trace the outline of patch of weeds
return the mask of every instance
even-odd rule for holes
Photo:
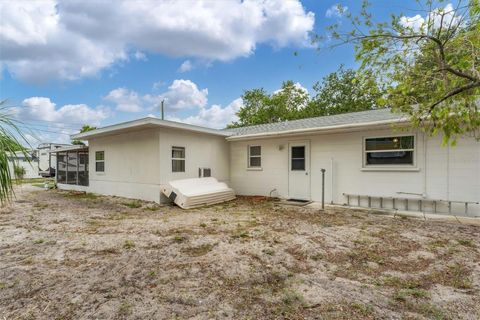
[[[239,231],[235,232],[232,236],[233,239],[246,239],[250,237],[249,233],[246,231]]]
[[[135,243],[131,240],[125,240],[123,247],[124,248],[128,250],[133,248],[135,247]]]
[[[89,226],[96,227],[100,227],[105,225],[104,222],[101,221],[97,219],[90,219],[85,222],[85,223],[89,225]]]
[[[138,201],[135,200],[133,201],[121,203],[125,206],[133,209],[142,207],[142,204]]]
[[[192,247],[190,247],[182,249],[182,252],[194,257],[197,257],[205,255],[211,251],[213,251],[212,250],[214,246],[213,244],[201,244],[203,245]]]
[[[474,244],[473,240],[469,239],[458,239],[457,241],[460,245],[468,247],[475,248],[475,244]]]
[[[48,208],[49,205],[45,203],[36,203],[32,206],[37,209],[42,210],[46,208]]]
[[[324,256],[320,253],[317,253],[315,254],[311,256],[310,255],[310,259],[315,260],[313,261],[318,261],[322,259],[323,257]]]
[[[33,242],[35,244],[41,244],[45,242],[45,240],[43,239],[38,239]]]
[[[68,198],[85,199],[89,199],[91,200],[99,198],[100,196],[96,194],[92,193],[83,192],[79,191],[71,191],[63,193],[63,196]]]
[[[433,272],[427,277],[427,280],[432,283],[437,283],[459,289],[471,289],[473,286],[473,281],[471,277],[471,270],[465,266],[457,263],[456,264],[450,265],[447,268]]]
[[[418,302],[414,300],[407,299],[405,300],[400,300],[396,299],[389,304],[396,309],[402,308],[410,312],[416,313],[420,314],[429,319],[434,319],[439,320],[446,319],[450,319],[443,310],[427,302]]]
[[[133,307],[128,303],[124,302],[119,306],[119,308],[117,314],[120,316],[127,316],[131,314],[132,312],[131,308]]]
[[[153,270],[149,272],[148,276],[152,278],[156,276],[157,275],[155,271],[154,272]]]
[[[151,206],[147,206],[143,208],[144,210],[149,211],[156,211],[160,210],[161,207],[158,205],[149,205]]]
[[[187,237],[182,235],[176,235],[175,237],[174,235],[173,241],[176,243],[182,243],[186,241],[187,239]]]
[[[296,246],[290,247],[285,250],[288,253],[297,260],[302,261],[303,261],[307,260],[308,256],[307,255],[300,245],[298,245]]]
[[[364,317],[368,317],[373,315],[374,313],[374,307],[373,309],[372,305],[367,305],[359,303],[352,303],[349,305],[352,310],[353,308],[353,313],[358,314]]]
[[[106,249],[98,250],[96,253],[100,255],[114,254],[118,254],[119,252],[119,250],[115,248],[104,248]]]
[[[207,224],[205,223],[200,223],[200,227],[205,228],[207,227]]]
[[[442,248],[447,246],[449,242],[449,240],[447,239],[437,239],[432,241],[431,241],[426,245],[431,249]]]
[[[393,276],[388,276],[374,282],[378,286],[386,286],[403,289],[416,289],[424,286],[420,279],[410,278],[405,279]]]
[[[414,289],[403,289],[396,292],[395,293],[393,297],[395,300],[404,302],[408,300],[409,297],[417,298],[418,299],[422,299],[429,298],[430,296],[429,292],[425,290],[417,288],[412,288]]]
[[[275,253],[276,252],[272,249],[270,248],[266,248],[262,250],[263,253],[267,255],[273,256]]]
[[[292,305],[300,304],[304,304],[304,298],[302,295],[295,291],[291,290],[285,290],[283,295],[282,300],[283,304],[291,306]]]
[[[7,286],[5,283],[0,282],[0,290],[5,289]]]

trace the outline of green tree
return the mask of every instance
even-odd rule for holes
[[[418,0],[419,9],[412,13],[410,18],[403,13],[393,14],[388,22],[375,23],[369,10],[369,3],[365,1],[358,16],[351,14],[339,7],[339,12],[343,12],[352,25],[345,30],[345,23],[334,25],[329,28],[332,37],[339,41],[335,44],[353,43],[355,47],[356,59],[361,62],[360,72],[371,72],[386,86],[387,94],[382,103],[391,106],[394,111],[407,113],[414,127],[421,128],[430,134],[443,133],[444,142],[454,141],[457,135],[472,134],[479,138],[480,118],[479,106],[480,94],[480,0],[460,0],[453,5],[447,4],[443,1]]]
[[[245,91],[242,97],[244,105],[237,114],[240,119],[227,127],[237,127],[291,120],[301,117],[301,110],[307,106],[310,100],[308,92],[294,83],[291,80],[283,82],[281,89],[269,95],[263,88],[249,90]]]
[[[97,127],[91,126],[86,124],[82,126],[79,133],[82,133],[90,131],[97,129]],[[85,145],[82,141],[78,140],[72,140],[71,143],[73,145]]]
[[[378,102],[383,97],[385,93],[383,89],[379,87],[374,77],[369,73],[359,73],[352,69],[345,69],[341,65],[338,70],[329,74],[323,78],[321,82],[315,83],[313,87],[315,94],[313,98],[303,112],[303,117],[311,117],[333,115],[343,113],[362,111],[374,109],[379,107]]]
[[[12,176],[8,166],[9,158],[11,157],[15,158],[15,152],[21,151],[28,160],[27,151],[20,142],[21,141],[28,143],[22,133],[17,126],[12,114],[9,111],[9,107],[6,106],[5,101],[1,101],[0,104],[0,204],[3,205],[10,200],[13,194]]]

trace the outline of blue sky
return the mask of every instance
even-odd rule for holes
[[[268,5],[258,1],[233,1],[211,2],[202,7],[193,8],[193,1],[177,1],[174,7],[162,6],[160,1],[106,1],[96,5],[91,1],[69,0],[49,0],[38,2],[20,0],[1,2],[0,54],[2,75],[0,82],[0,98],[19,108],[13,109],[29,131],[29,139],[34,144],[48,140],[68,142],[68,134],[75,132],[83,122],[99,126],[160,114],[157,107],[160,100],[165,99],[167,119],[214,127],[221,127],[232,120],[241,103],[239,98],[244,90],[261,87],[269,91],[278,90],[283,80],[294,80],[311,92],[314,83],[343,64],[347,67],[357,67],[351,45],[317,51],[308,44],[308,35],[312,32],[323,34],[326,26],[345,20],[333,10],[339,2],[353,13],[358,12],[360,1],[287,0],[271,0]],[[416,7],[411,1],[373,1],[372,9],[377,21],[387,20],[390,13],[404,11]]]

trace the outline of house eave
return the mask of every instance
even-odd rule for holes
[[[79,133],[71,136],[72,139],[81,140],[88,140],[94,138],[110,135],[118,134],[126,132],[152,128],[168,128],[213,135],[227,137],[233,134],[230,132],[207,128],[171,121],[158,119],[150,117],[144,118],[108,126],[83,133]]]
[[[310,134],[322,134],[337,133],[370,129],[375,129],[388,128],[394,125],[404,126],[409,124],[408,120],[402,119],[390,119],[392,120],[372,121],[374,122],[349,124],[337,125],[313,128],[308,128],[274,132],[262,133],[248,134],[244,135],[230,136],[226,138],[229,141],[237,141],[246,140],[263,139],[294,136]]]

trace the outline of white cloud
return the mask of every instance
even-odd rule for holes
[[[145,101],[157,105],[163,100],[165,100],[165,109],[175,111],[197,107],[201,108],[207,105],[208,97],[208,89],[199,89],[195,83],[190,80],[177,79],[169,86],[167,91],[159,95],[148,95],[144,96]]]
[[[69,135],[77,132],[83,124],[99,126],[102,120],[106,119],[110,114],[110,110],[104,107],[100,106],[96,108],[92,108],[84,104],[69,104],[59,107],[47,97],[31,97],[23,100],[22,106],[14,108],[15,117],[21,121],[19,125],[27,140],[31,146],[35,146],[40,143],[46,142],[69,143],[70,139]]]
[[[414,16],[402,16],[400,19],[400,23],[403,27],[412,29],[412,31],[417,32],[422,31],[426,32],[429,25],[432,25],[434,29],[438,29],[440,26],[445,27],[454,26],[460,22],[459,17],[455,16],[455,12],[452,4],[450,3],[443,8],[437,8],[433,10],[424,17],[418,14]]]
[[[152,86],[152,89],[155,90],[157,90],[164,86],[166,83],[163,81],[159,81],[155,82]]]
[[[218,128],[216,129],[224,128],[225,126],[233,121],[239,120],[236,114],[244,104],[241,98],[238,98],[230,103],[230,104],[223,108],[219,105],[213,105],[210,107],[201,107],[197,115],[187,117],[182,119],[177,117],[167,117],[168,120],[186,123],[212,128]]]
[[[143,111],[141,98],[135,91],[131,91],[125,88],[118,88],[109,92],[104,98],[104,100],[115,103],[117,111],[130,112],[138,112]]]
[[[124,88],[117,88],[109,92],[103,99],[116,105],[116,110],[124,112],[140,112],[146,110],[152,110],[158,108],[162,100],[165,100],[165,108],[170,111],[175,112],[186,109],[199,108],[206,106],[208,99],[208,89],[199,89],[197,85],[190,80],[178,79],[173,81],[166,91],[160,94],[150,94],[140,95],[135,91]],[[156,83],[152,88],[156,89]]]
[[[183,62],[179,68],[178,71],[182,73],[187,72],[193,69],[193,65],[190,60],[187,60]]]
[[[331,18],[334,17],[339,18],[341,17],[347,12],[348,8],[347,6],[341,6],[338,4],[334,5],[331,6],[331,7],[327,9],[325,15],[327,18]]]
[[[134,54],[134,57],[136,60],[147,61],[147,57],[146,57],[145,53],[142,52],[137,50]]]
[[[39,120],[51,122],[56,122],[60,124],[65,123],[80,123],[97,125],[108,116],[108,110],[100,108],[96,109],[91,108],[85,104],[68,104],[56,109],[56,104],[52,102],[49,98],[43,97],[31,97],[26,99],[22,103],[23,107],[18,109],[19,111],[17,115],[20,120]]]
[[[294,82],[294,87],[305,92],[307,94],[309,94],[309,92],[307,88],[306,88],[298,82],[296,82],[295,84]],[[272,92],[275,94],[279,93],[283,91],[283,89],[279,89]]]
[[[273,0],[257,1],[253,0],[195,1],[165,1],[149,0],[137,1],[123,0],[113,1],[53,0],[34,1],[28,0],[0,1],[0,40],[2,47],[0,54],[1,63],[14,77],[31,82],[44,82],[51,79],[76,79],[86,76],[91,76],[119,61],[128,60],[131,51],[141,53],[136,58],[142,58],[145,53],[173,56],[186,56],[209,60],[227,60],[250,55],[258,43],[269,43],[278,47],[290,45],[309,46],[309,33],[314,28],[314,13],[305,11],[300,0]]]

